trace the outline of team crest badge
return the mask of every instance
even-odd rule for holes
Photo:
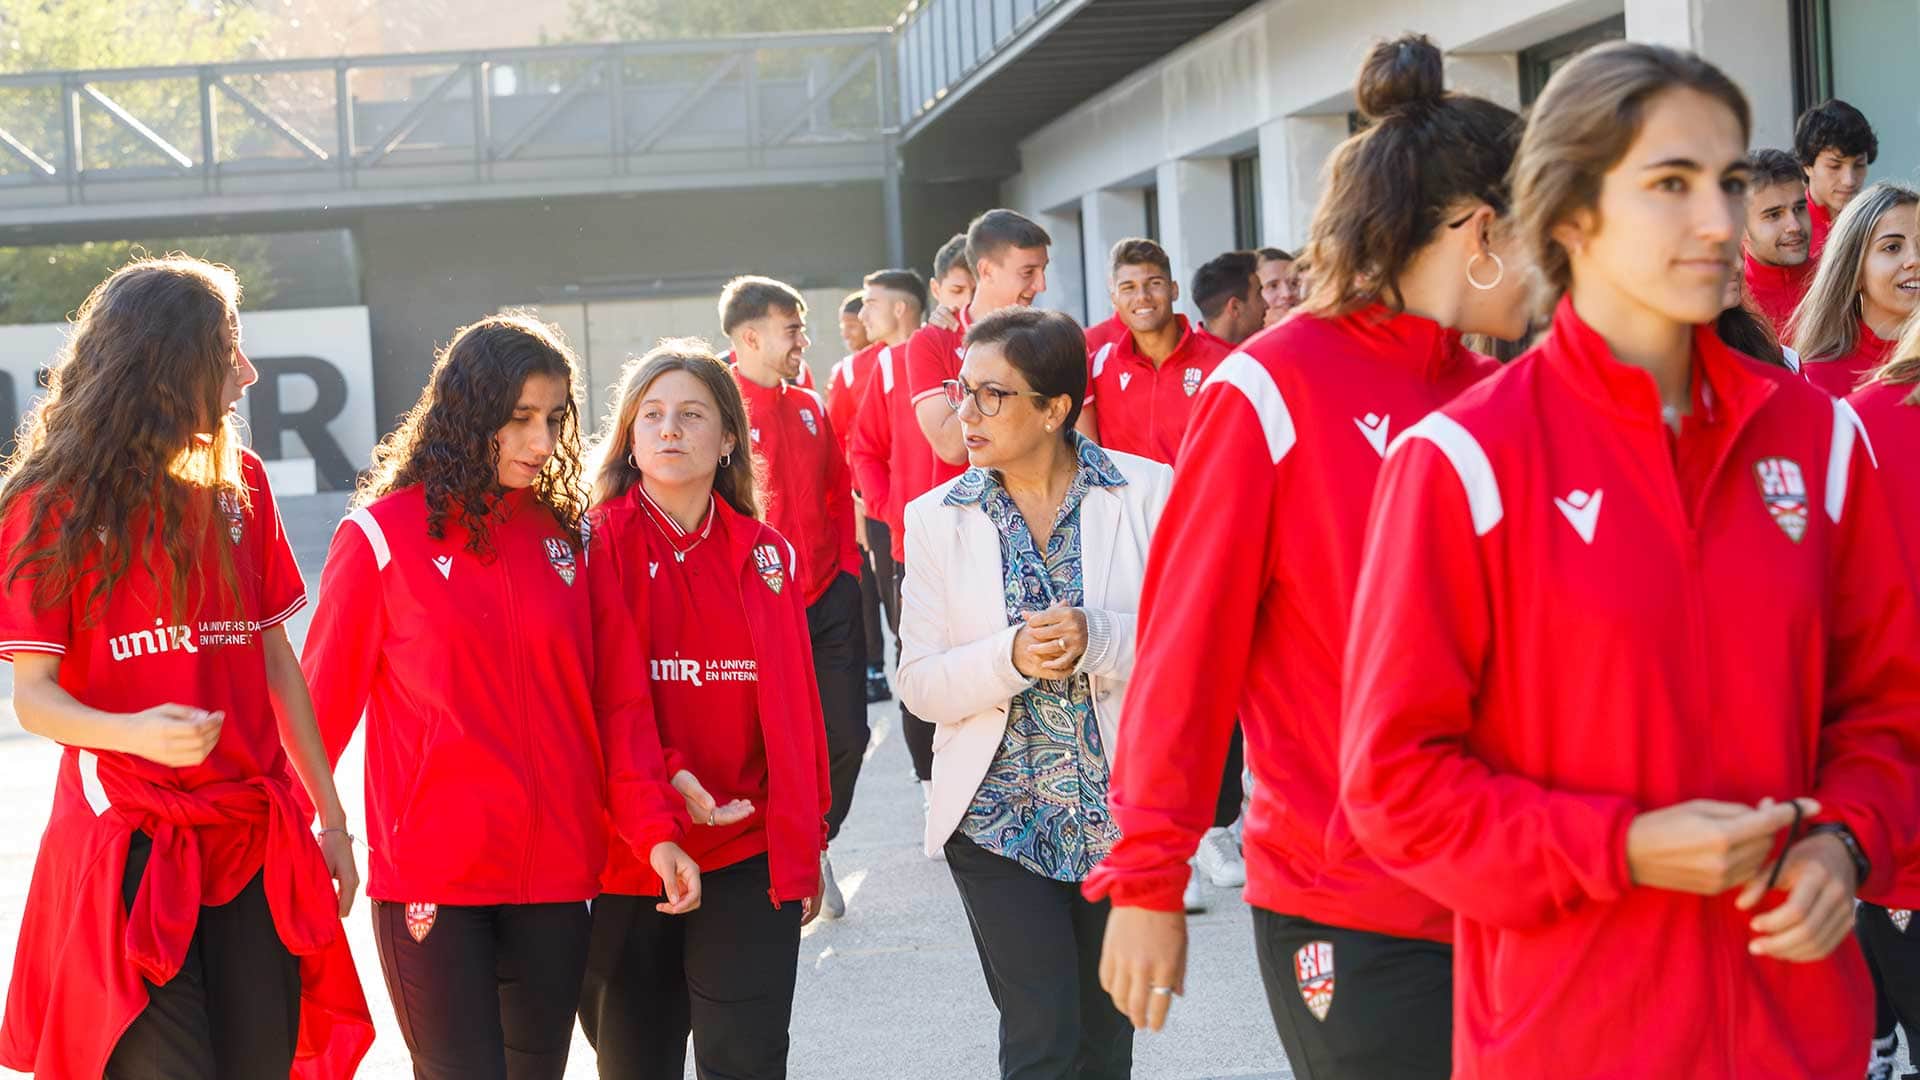
[[[431,931],[437,918],[437,904],[430,902],[408,902],[405,908],[405,918],[408,933],[416,943],[422,943]]]
[[[817,437],[818,433],[818,428],[816,420],[811,410],[803,408],[799,410],[799,415],[810,434]]]
[[[232,543],[237,544],[242,540],[244,518],[238,501],[231,493],[222,491],[217,495],[217,505],[227,521],[229,537]]]
[[[1913,914],[1910,909],[1889,909],[1888,914],[1894,925],[1902,934],[1906,933]]]
[[[555,537],[548,537],[545,541],[545,548],[550,564],[566,585],[570,586],[574,583],[576,572],[576,559],[572,549],[565,541]]]
[[[782,591],[785,583],[785,573],[778,550],[774,544],[763,544],[755,547],[754,554],[756,566],[763,580],[770,590],[777,595]]]
[[[1334,947],[1332,943],[1324,941],[1313,941],[1298,949],[1293,957],[1298,988],[1305,1003],[1317,1020],[1324,1022],[1329,1012],[1335,994]]]
[[[1190,366],[1183,371],[1183,387],[1186,395],[1190,397],[1196,394],[1202,383],[1203,376],[1200,368]]]
[[[1781,457],[1770,457],[1758,461],[1754,468],[1763,501],[1774,521],[1791,540],[1797,543],[1803,539],[1808,523],[1808,497],[1802,469],[1795,461]]]

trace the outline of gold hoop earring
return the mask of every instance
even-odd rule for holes
[[[1466,279],[1473,288],[1480,291],[1490,291],[1500,285],[1504,279],[1504,264],[1498,255],[1490,252],[1476,252],[1466,267]],[[1496,268],[1496,274],[1494,280],[1484,284],[1475,278],[1473,268],[1482,257],[1491,259]]]

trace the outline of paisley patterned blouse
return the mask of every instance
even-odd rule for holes
[[[1110,769],[1093,708],[1088,676],[1077,672],[1066,680],[1037,680],[1011,699],[1004,739],[959,829],[976,844],[1051,880],[1082,881],[1118,840],[1118,831],[1106,808]],[[1090,487],[1125,485],[1125,479],[1104,451],[1076,433],[1077,471],[1058,513],[1044,555],[1037,550],[1027,523],[995,473],[979,468],[968,469],[943,500],[950,506],[978,506],[995,525],[1000,538],[1004,599],[1010,625],[1057,602],[1074,608],[1084,603],[1079,508]]]

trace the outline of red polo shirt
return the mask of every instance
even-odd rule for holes
[[[1833,225],[1833,214],[1814,199],[1810,188],[1807,193],[1811,235],[1810,239],[1808,266],[1817,267]]]
[[[1099,434],[1102,446],[1173,464],[1193,410],[1194,399],[1206,378],[1232,350],[1219,338],[1191,327],[1185,316],[1175,316],[1181,336],[1173,352],[1158,366],[1138,352],[1134,335],[1130,332],[1116,342],[1104,345],[1090,354],[1090,375],[1087,403],[1098,401]]]
[[[1108,318],[1087,328],[1085,334],[1089,354],[1095,353],[1103,346],[1125,340],[1131,336],[1131,331],[1117,312]]]
[[[765,388],[742,375],[736,365],[731,369],[747,405],[752,447],[765,466],[759,478],[767,521],[798,548],[803,596],[809,606],[820,598],[842,571],[858,576],[860,560],[854,534],[851,475],[827,416],[826,405],[817,392],[784,382]]]
[[[894,495],[899,499],[903,512],[905,503],[963,472],[966,466],[949,464],[936,455],[920,428],[914,411],[922,400],[944,395],[943,382],[958,377],[964,354],[964,340],[972,320],[970,306],[958,311],[959,328],[951,330],[929,324],[921,327],[909,341],[906,351],[905,378],[910,408],[908,412],[910,422],[905,433],[897,428],[893,436],[924,448],[924,469],[916,468],[907,473],[904,487],[897,480]]]
[[[885,342],[877,342],[839,361],[832,370],[826,394],[826,407],[836,441],[844,457],[850,455],[850,442],[858,411],[876,366],[878,355],[885,346]]]

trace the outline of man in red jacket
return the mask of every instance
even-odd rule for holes
[[[1743,249],[1746,287],[1756,309],[1768,320],[1776,335],[1784,339],[1789,319],[1805,294],[1817,263],[1809,258],[1811,230],[1803,172],[1792,154],[1776,149],[1755,150],[1750,157],[1752,174],[1747,201]]]
[[[1805,174],[1810,216],[1812,261],[1818,263],[1834,219],[1865,186],[1868,168],[1877,158],[1878,140],[1869,122],[1858,109],[1844,101],[1832,99],[1803,113],[1797,121],[1794,144],[1795,154]]]
[[[1202,315],[1202,326],[1198,332],[1212,337],[1230,347],[1239,345],[1268,324],[1268,307],[1258,270],[1258,256],[1249,250],[1224,253],[1202,265],[1193,275],[1191,299]]]
[[[1266,305],[1264,324],[1270,326],[1282,320],[1302,298],[1299,264],[1291,253],[1279,248],[1268,247],[1257,249],[1257,270],[1262,298]]]
[[[963,352],[962,343],[971,322],[1008,306],[1029,305],[1045,288],[1051,238],[1041,226],[1013,210],[993,209],[973,220],[967,233],[966,260],[976,279],[971,301],[959,310],[959,326],[952,328],[929,324],[916,332],[907,347],[906,380],[919,434],[933,450],[934,462],[927,476],[909,479],[904,491],[903,504],[965,470],[967,458],[958,417],[946,401],[943,382],[957,377]]]
[[[789,382],[801,368],[807,345],[804,299],[788,285],[765,277],[742,276],[727,283],[719,300],[720,318],[732,347],[733,373],[748,407],[752,448],[764,463],[766,520],[796,548],[812,646],[813,660],[826,727],[832,798],[827,817],[829,843],[846,818],[869,739],[864,684],[865,650],[858,577],[861,560],[855,543],[851,477],[819,394]],[[823,854],[824,913],[834,919],[844,913],[844,900]]]
[[[864,294],[856,291],[843,304],[841,311],[841,338],[851,351],[830,370],[825,396],[826,409],[841,456],[851,464],[850,441],[856,414],[883,344],[870,340],[861,311],[864,307]],[[861,550],[860,590],[867,665],[866,678],[866,699],[869,704],[887,700],[892,696],[884,672],[885,633],[885,603],[882,585],[876,575],[865,529],[865,508],[855,487],[855,540]],[[850,332],[846,324],[850,317],[860,325],[857,333]]]

